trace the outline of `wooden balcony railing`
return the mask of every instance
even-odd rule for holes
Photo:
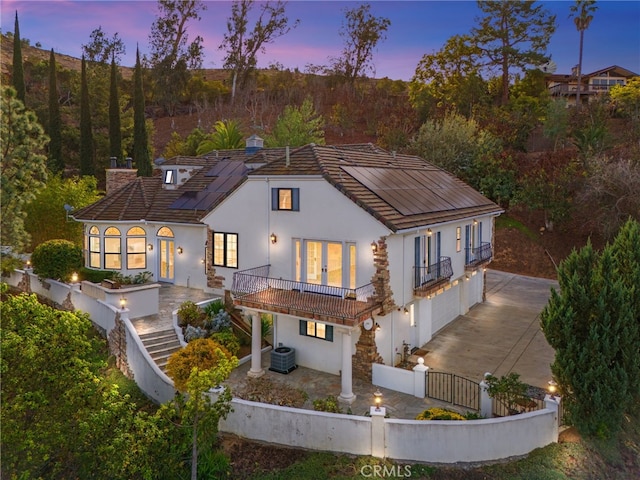
[[[414,267],[414,295],[421,296],[427,295],[437,288],[443,283],[448,282],[453,274],[453,271],[450,257],[441,257],[439,261],[426,267]]]
[[[328,322],[353,326],[369,318],[372,312],[381,306],[376,296],[374,285],[370,283],[354,289],[345,288],[301,282],[279,278],[269,277],[270,265],[267,265],[235,273],[233,277],[232,292],[236,305],[259,309]]]
[[[578,91],[577,85],[559,84],[553,86],[549,88],[549,93],[552,95],[575,95]],[[582,84],[580,88],[580,92],[588,94],[596,93],[600,93],[609,91],[614,85],[598,85]]]
[[[465,268],[468,270],[473,269],[490,262],[492,258],[492,245],[488,242],[481,242],[479,247],[470,248],[466,248]]]

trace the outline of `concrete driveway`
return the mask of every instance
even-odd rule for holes
[[[518,275],[492,270],[486,270],[486,302],[475,306],[465,315],[460,316],[436,334],[432,340],[421,348],[428,351],[424,364],[437,371],[454,373],[479,382],[487,371],[498,377],[513,372],[520,374],[520,380],[545,389],[551,377],[550,365],[554,358],[554,351],[548,344],[540,328],[539,315],[549,299],[551,287],[558,288],[557,281]]]

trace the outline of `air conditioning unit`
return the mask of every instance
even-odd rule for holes
[[[271,351],[271,365],[269,370],[283,374],[287,374],[296,369],[298,367],[295,363],[295,348],[280,346]]]

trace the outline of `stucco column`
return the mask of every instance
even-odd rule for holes
[[[265,372],[261,365],[261,322],[259,313],[255,311],[250,311],[247,313],[251,316],[252,322],[252,331],[251,354],[251,367],[247,374],[249,377],[256,378],[261,377]]]
[[[352,359],[351,336],[351,332],[347,330],[348,331],[342,331],[342,347],[341,392],[338,398],[339,401],[351,404],[356,399],[356,395],[353,393],[352,386]]]

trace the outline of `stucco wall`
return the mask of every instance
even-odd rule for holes
[[[367,417],[320,412],[256,403],[234,398],[232,404],[233,410],[226,419],[221,421],[220,426],[221,431],[238,435],[245,438],[295,447],[360,455],[369,455],[371,451],[371,419]]]

